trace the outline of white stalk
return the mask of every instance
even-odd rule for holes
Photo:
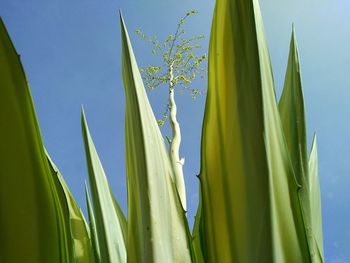
[[[169,95],[170,117],[170,122],[172,129],[172,139],[170,142],[169,154],[172,165],[174,170],[175,182],[181,201],[184,210],[186,211],[187,207],[186,200],[186,192],[183,172],[184,158],[180,159],[179,154],[180,147],[181,141],[181,133],[180,126],[177,120],[177,108],[175,100],[174,87],[173,62],[169,66]]]

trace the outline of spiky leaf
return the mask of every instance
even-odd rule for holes
[[[296,40],[294,26],[290,43],[290,47],[288,63],[282,95],[278,105],[284,133],[294,170],[298,183],[303,186],[306,181],[307,184],[308,164],[307,142],[306,129],[305,112],[301,76],[298,50]]]
[[[162,136],[148,100],[133,52],[127,31],[121,15],[122,45],[122,65],[123,79],[126,98],[126,122],[125,126],[126,158],[128,198],[128,262],[152,262],[156,263],[171,262],[191,262],[188,236],[182,208],[173,180],[173,173]]]
[[[303,94],[298,50],[294,26],[293,26],[288,63],[282,95],[279,104],[279,110],[285,138],[296,178],[301,187],[298,192],[300,205],[302,210],[302,215],[305,231],[307,234],[308,247],[313,262],[321,262],[317,259],[319,253],[315,242],[314,231],[312,223],[314,216],[311,211],[310,202],[309,171],[308,165],[307,140],[304,101]]]
[[[62,175],[55,164],[52,160],[46,151],[47,158],[52,176],[57,183],[57,190],[60,190],[64,199],[61,203],[65,202],[68,210],[66,214],[66,219],[68,222],[69,228],[69,232],[71,236],[73,248],[73,256],[72,261],[79,263],[90,263],[94,262],[94,259],[89,235],[84,216],[73,197]]]
[[[50,172],[28,84],[19,57],[14,48],[3,23],[0,18],[0,135],[1,141],[0,154],[1,158],[0,175],[0,261],[12,263],[23,262],[33,263],[42,262],[50,262],[55,263],[70,262],[73,254],[73,248],[67,223],[64,219],[67,211],[61,201],[62,193],[56,189],[55,183]]]
[[[322,225],[321,197],[320,190],[320,185],[318,173],[318,163],[317,144],[316,135],[315,133],[313,140],[311,152],[308,165],[309,165],[309,186],[310,196],[311,216],[312,214],[311,220],[312,228],[316,245],[316,249],[314,257],[316,262],[324,262],[323,236]]]
[[[92,206],[89,195],[88,187],[85,181],[85,194],[86,202],[88,213],[89,220],[90,234],[91,241],[95,262],[100,263],[101,261],[101,259],[99,247],[98,236],[96,228],[96,223]]]
[[[126,262],[126,248],[123,235],[122,226],[117,213],[109,184],[89,131],[84,112],[82,109],[82,128],[85,148],[88,170],[91,193],[92,197],[93,211],[95,219],[101,262],[117,262],[119,263]]]
[[[205,259],[205,254],[206,250],[205,246],[204,233],[203,217],[202,196],[202,192],[200,184],[199,186],[199,199],[197,211],[196,213],[192,236],[192,244],[195,256],[195,262],[198,263],[202,263],[206,262]]]
[[[299,187],[295,179],[286,144],[284,138],[276,101],[271,67],[258,0],[218,0],[216,4],[210,43],[209,58],[209,84],[202,138],[201,180],[203,187],[203,212],[207,262],[309,262],[309,256],[298,196]]]

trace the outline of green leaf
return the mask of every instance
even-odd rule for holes
[[[85,181],[85,192],[86,202],[88,213],[89,218],[90,234],[91,241],[93,252],[94,252],[95,262],[101,262],[101,259],[99,245],[96,223],[94,215],[94,212],[91,203],[88,190],[88,187]]]
[[[322,219],[320,185],[318,173],[318,157],[317,150],[316,133],[313,139],[312,148],[310,156],[308,166],[309,164],[309,186],[310,196],[311,216],[312,214],[311,220],[313,232],[317,249],[316,253],[314,255],[314,262],[324,262],[323,236],[322,227]]]
[[[62,204],[65,204],[67,211],[65,214],[65,219],[68,223],[66,224],[69,226],[74,254],[72,260],[77,263],[83,263],[94,262],[91,244],[85,220],[83,214],[74,199],[63,177],[56,166],[51,159],[48,153],[46,151],[47,158],[52,176],[56,180],[57,191],[61,191],[62,200]]]
[[[171,33],[167,38],[165,42],[166,43],[168,43],[173,40],[173,36]]]
[[[210,41],[209,60],[209,85],[203,126],[201,160],[201,178],[203,194],[203,214],[206,255],[207,262],[310,262],[310,259],[298,196],[299,186],[295,178],[284,137],[276,100],[270,60],[258,0],[217,0]]]
[[[204,260],[205,256],[205,251],[206,253],[204,237],[205,235],[203,231],[204,231],[203,218],[202,220],[203,215],[202,198],[202,192],[200,184],[201,184],[199,180],[199,199],[198,206],[195,218],[194,227],[193,225],[192,244],[195,256],[195,262],[198,263],[207,262]]]
[[[117,213],[118,219],[119,220],[122,232],[125,245],[127,242],[127,220],[119,204],[116,200],[113,194],[112,196],[113,202],[116,213]]]
[[[285,137],[296,177],[299,184],[303,186],[307,182],[308,166],[307,140],[304,103],[299,61],[298,50],[295,35],[294,27],[293,30],[290,45],[290,49],[287,69],[283,91],[279,104],[279,110]]]
[[[180,200],[173,181],[174,177],[163,139],[147,97],[124,22],[121,15],[122,39],[122,69],[126,101],[126,122],[125,127],[126,161],[128,199],[128,262],[191,262],[191,253],[184,213]]]
[[[118,213],[115,208],[115,204],[109,184],[91,137],[87,124],[84,112],[82,109],[82,128],[85,148],[88,170],[90,187],[91,191],[94,214],[99,245],[100,257],[101,262],[126,262],[126,248],[123,235],[122,224],[118,217]]]
[[[308,240],[308,247],[312,258],[318,257],[318,250],[315,241],[313,225],[312,221],[315,220],[315,215],[312,213],[310,195],[309,177],[307,145],[306,123],[305,118],[305,111],[303,95],[299,57],[295,33],[294,26],[293,28],[290,46],[290,50],[288,63],[283,92],[279,104],[279,110],[283,128],[284,134],[293,166],[293,169],[297,180],[301,187],[302,188],[298,191],[304,226]],[[319,262],[318,260],[312,262]]]
[[[19,57],[0,18],[0,133],[1,141],[0,154],[1,158],[0,179],[0,261],[12,263],[23,262],[33,263],[42,262],[58,263],[69,262],[72,257],[73,249],[71,243],[69,230],[64,219],[66,210],[60,202],[60,197],[55,185],[54,179],[50,172],[28,84]]]

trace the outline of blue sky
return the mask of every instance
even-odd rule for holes
[[[56,0],[1,0],[0,13],[21,57],[29,80],[44,141],[48,150],[64,176],[80,206],[85,207],[83,188],[87,173],[80,124],[80,104],[84,105],[92,135],[114,192],[122,207],[126,208],[124,140],[124,95],[121,77],[121,52],[118,8],[122,9],[140,66],[153,63],[149,47],[132,32],[139,28],[149,35],[157,34],[161,38],[174,31],[177,21],[187,10],[195,8],[200,11],[198,15],[188,20],[187,32],[206,35],[203,45],[205,53],[208,43],[214,0],[180,0],[176,1],[162,0],[107,0],[100,2],[89,0],[80,1]],[[318,133],[319,163],[322,197],[325,251],[327,262],[336,263],[350,262],[350,189],[350,126],[349,122],[350,110],[350,52],[349,48],[350,38],[350,2],[346,0],[283,0],[260,0],[271,54],[277,93],[281,93],[286,66],[292,22],[295,23],[299,47],[307,114],[309,142],[314,131]],[[198,98],[197,102],[192,102],[190,96],[178,96],[179,117],[183,132],[183,146],[180,154],[186,158],[185,168],[190,222],[194,215],[197,199],[197,182],[195,176],[199,171],[200,136],[204,101],[204,96]],[[149,94],[155,112],[159,117],[166,101],[164,90],[157,90]],[[170,132],[164,128],[165,135]]]

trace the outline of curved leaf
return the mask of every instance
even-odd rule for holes
[[[119,204],[116,200],[113,194],[112,193],[112,198],[115,210],[117,214],[119,222],[120,222],[122,232],[125,245],[127,242],[127,220]]]
[[[296,177],[300,185],[303,186],[306,181],[307,184],[308,164],[307,142],[306,127],[305,114],[303,94],[299,61],[299,57],[294,27],[293,28],[292,35],[290,43],[290,47],[288,63],[282,95],[279,104],[279,111],[283,128],[284,134],[290,155]]]
[[[191,254],[184,213],[180,200],[173,181],[173,172],[161,134],[147,97],[124,22],[121,15],[122,41],[122,65],[123,79],[126,98],[126,120],[125,129],[127,184],[128,194],[128,262],[152,262],[156,263],[171,262],[191,262]]]
[[[85,194],[87,207],[89,219],[90,233],[91,242],[95,260],[95,262],[101,262],[101,259],[99,247],[98,236],[96,228],[96,223],[93,210],[90,199],[88,189],[86,182],[85,183]]]
[[[117,262],[119,263],[126,262],[126,248],[124,240],[121,222],[120,223],[108,181],[94,145],[88,128],[84,112],[82,109],[82,128],[85,148],[88,170],[93,207],[93,211],[95,219],[101,262]]]
[[[206,262],[205,259],[205,252],[206,252],[204,236],[205,236],[203,230],[204,232],[203,218],[202,197],[201,183],[199,181],[199,199],[197,211],[196,213],[192,236],[192,244],[195,256],[195,262],[198,263]]]
[[[201,160],[201,178],[203,194],[203,215],[207,262],[309,262],[310,260],[298,196],[299,185],[295,179],[283,133],[277,106],[270,60],[258,0],[217,0],[211,34],[209,56],[209,85],[203,126]]]
[[[9,263],[26,262],[30,263],[47,262],[57,263],[68,262],[72,258],[73,248],[71,243],[69,230],[64,219],[66,211],[64,205],[60,203],[60,197],[49,169],[29,88],[20,60],[13,46],[3,23],[0,18],[0,133],[1,141],[0,154],[1,158],[0,175],[0,261]]]
[[[308,166],[309,164],[309,186],[310,196],[311,216],[311,220],[313,232],[317,248],[315,255],[315,262],[324,262],[323,236],[322,227],[322,219],[320,185],[318,173],[318,161],[317,146],[316,133],[313,138],[312,149],[310,155],[309,161]]]
[[[313,225],[312,222],[315,216],[312,213],[310,205],[310,196],[308,159],[306,126],[304,102],[301,77],[301,72],[299,62],[299,57],[294,26],[290,43],[290,50],[283,92],[279,104],[279,110],[284,133],[290,157],[293,165],[293,169],[297,180],[301,187],[302,188],[298,191],[305,231],[307,233],[308,243],[308,247],[313,262],[321,262],[317,259],[319,254],[315,241]]]
[[[74,253],[73,256],[72,261],[78,263],[83,263],[94,262],[91,244],[85,220],[83,214],[74,199],[63,177],[54,163],[46,151],[46,154],[52,176],[57,183],[57,190],[62,192],[62,197],[64,198],[61,203],[65,202],[68,211],[65,213],[69,228],[71,236],[73,249]]]

